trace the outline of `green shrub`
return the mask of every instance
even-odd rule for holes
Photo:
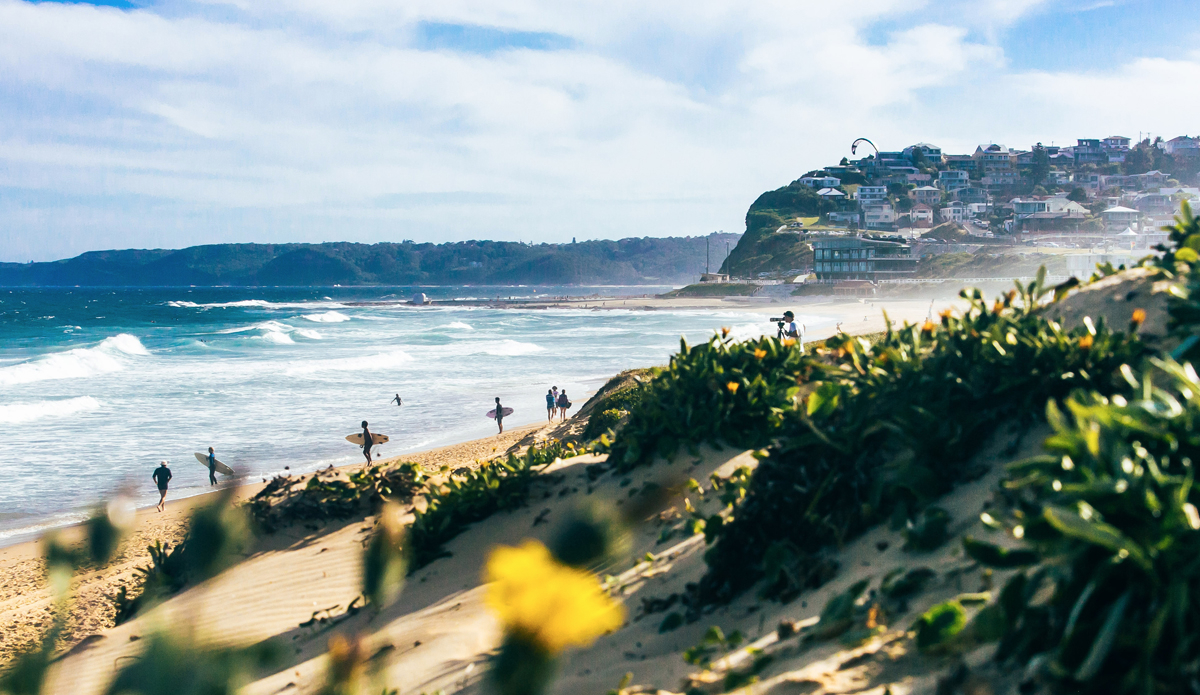
[[[1038,313],[1039,298],[1048,292],[1038,280],[1023,288],[1019,303],[1013,293],[989,307],[978,290],[962,293],[971,306],[961,318],[945,313],[939,322],[893,330],[875,343],[843,336],[826,342],[833,353],[826,359],[804,357],[796,371],[811,382],[805,408],[780,408],[776,442],[757,468],[745,500],[717,535],[717,545],[706,554],[710,569],[700,586],[703,601],[726,601],[760,578],[763,560],[773,546],[784,542],[790,549],[791,568],[772,573],[777,580],[766,593],[786,595],[827,580],[834,570],[828,552],[889,517],[898,528],[959,481],[978,473],[965,464],[1000,423],[1013,418],[1028,424],[1037,418],[1048,398],[1063,397],[1075,388],[1093,388],[1108,394],[1121,387],[1111,378],[1120,365],[1140,357],[1144,348],[1136,338],[1108,331],[1101,323],[1067,331]],[[776,381],[775,389],[793,388],[789,383]]]
[[[1011,465],[1007,484],[1013,504],[1006,519],[1013,535],[1024,539],[1042,562],[1012,577],[1001,601],[989,608],[989,618],[998,618],[1000,644],[995,658],[1025,664],[1039,657],[1040,675],[1057,683],[1061,692],[1081,691],[1122,693],[1187,692],[1200,676],[1200,598],[1193,589],[1200,580],[1200,493],[1194,486],[1195,462],[1200,460],[1200,381],[1191,366],[1153,359],[1158,368],[1138,381],[1127,367],[1124,371],[1131,381],[1131,399],[1084,391],[1067,398],[1065,414],[1051,400],[1046,413],[1055,433],[1044,442],[1048,455]]]
[[[581,437],[586,441],[598,438],[600,435],[616,428],[620,420],[628,414],[627,410],[615,408],[610,408],[595,413],[590,417]]]

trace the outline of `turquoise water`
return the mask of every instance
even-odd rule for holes
[[[608,378],[622,369],[666,363],[683,336],[693,343],[706,340],[721,326],[732,326],[736,335],[750,336],[774,329],[766,313],[746,312],[416,307],[403,303],[413,290],[402,288],[248,288],[78,289],[0,289],[0,543],[13,542],[45,528],[80,520],[96,502],[123,490],[145,505],[158,499],[149,475],[161,458],[172,462],[172,497],[208,491],[207,472],[192,456],[210,446],[245,479],[255,480],[284,471],[301,472],[363,460],[359,449],[344,440],[364,418],[392,440],[378,451],[390,456],[495,434],[495,422],[485,417],[496,396],[516,411],[505,423],[510,426],[545,421],[544,394],[552,384],[566,389],[577,407]],[[437,298],[651,293],[665,288],[546,288],[421,288]],[[403,408],[388,402],[397,392],[403,397]]]

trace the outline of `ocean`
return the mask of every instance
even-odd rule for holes
[[[392,440],[378,451],[388,457],[493,435],[496,423],[485,416],[497,396],[516,412],[504,422],[512,426],[545,421],[544,394],[552,384],[566,390],[577,408],[610,377],[623,369],[665,364],[683,336],[692,344],[707,340],[723,325],[744,338],[775,330],[765,311],[530,309],[408,305],[413,288],[258,288],[0,289],[0,544],[14,543],[53,527],[80,521],[102,500],[123,491],[143,506],[158,501],[150,475],[160,459],[172,462],[172,499],[209,491],[207,472],[192,455],[210,447],[245,480],[255,481],[290,470],[293,474],[362,461],[361,450],[344,440],[364,419]],[[664,291],[662,287],[444,287],[419,289],[436,300],[581,295],[631,296]],[[821,320],[801,317],[813,329]],[[404,406],[389,402],[398,393]]]

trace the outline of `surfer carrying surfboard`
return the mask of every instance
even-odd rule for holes
[[[495,418],[499,429],[499,433],[503,433],[503,426],[502,422],[504,415],[504,408],[501,404],[499,396],[495,398],[496,407],[495,412]]]
[[[152,474],[152,478],[155,482],[160,493],[160,500],[156,508],[160,513],[164,511],[165,507],[165,500],[168,490],[168,484],[172,477],[167,461],[163,460],[158,468],[156,468]]]
[[[363,429],[362,436],[363,443],[362,446],[367,463],[372,463],[371,449],[374,443],[373,438],[368,428],[368,422],[364,420],[361,424]]]
[[[217,480],[215,476],[216,472],[216,461],[214,448],[210,446],[208,449],[207,463],[209,472],[210,485],[217,486]]]
[[[397,406],[402,406],[402,400],[398,393],[397,393],[394,398],[390,401],[389,400],[389,405],[391,402],[395,402]]]

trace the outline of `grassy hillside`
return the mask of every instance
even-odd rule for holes
[[[1065,257],[1060,255],[1040,254],[974,254],[963,252],[956,252],[933,257],[923,258],[918,262],[916,277],[923,278],[996,278],[1029,277],[1035,276],[1039,267],[1045,266],[1049,275],[1056,276],[1067,274]]]
[[[646,284],[694,281],[705,268],[706,237],[674,237],[587,241],[575,244],[528,245],[514,242],[471,241],[441,244],[423,243],[226,244],[198,246],[177,250],[131,250],[91,252],[60,261],[24,264],[0,263],[0,286],[73,285],[98,286],[263,285],[306,286],[318,285],[505,284]],[[716,234],[710,238],[713,251],[739,239],[736,234]]]
[[[798,217],[814,217],[834,209],[832,203],[823,200],[809,187],[795,181],[787,186],[763,193],[751,206],[746,217],[746,231],[741,240],[722,266],[721,272],[739,276],[753,275],[760,272],[781,271],[809,266],[812,258],[811,248],[794,233],[776,233],[775,230]]]

